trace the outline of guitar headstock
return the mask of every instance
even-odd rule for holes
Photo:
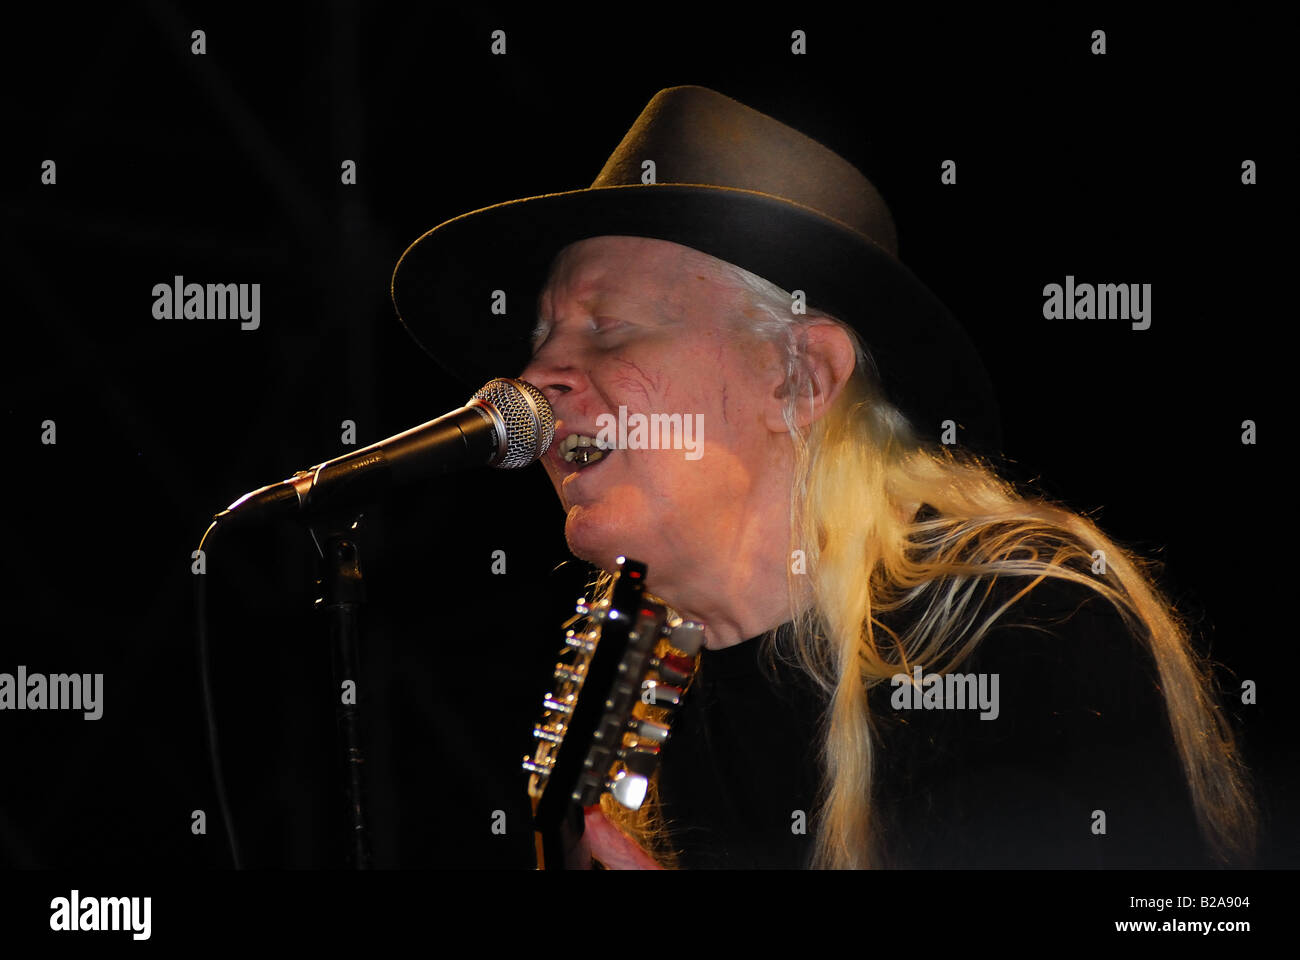
[[[608,600],[592,605],[580,600],[575,617],[566,624],[565,646],[555,670],[552,687],[544,699],[542,717],[533,730],[537,745],[522,765],[530,774],[528,787],[543,848],[539,850],[539,866],[557,867],[563,859],[558,840],[559,828],[574,805],[588,808],[607,790],[621,805],[636,811],[642,804],[662,746],[669,734],[673,716],[693,678],[704,637],[704,626],[693,621],[671,620],[665,607],[644,597],[646,565],[621,557]]]

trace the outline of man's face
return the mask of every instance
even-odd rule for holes
[[[663,590],[723,555],[733,563],[753,547],[755,510],[771,511],[772,472],[781,466],[790,443],[765,426],[764,414],[781,379],[776,349],[736,332],[728,318],[737,307],[736,295],[699,269],[699,253],[666,241],[626,237],[597,237],[571,245],[557,261],[539,303],[539,326],[532,359],[520,376],[544,391],[557,417],[556,439],[543,462],[567,513],[565,534],[573,554],[610,570],[620,553],[648,564],[651,587]],[[601,427],[617,420],[623,407],[630,425],[637,415],[679,415],[678,440],[690,439],[693,449],[616,449],[587,467],[563,459],[564,437],[574,433],[597,438]],[[664,431],[646,431],[663,439]]]

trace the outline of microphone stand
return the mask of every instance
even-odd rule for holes
[[[337,721],[348,829],[346,862],[355,870],[371,869],[371,852],[363,804],[364,764],[360,726],[358,649],[360,640],[359,615],[366,596],[356,532],[363,515],[358,513],[351,521],[335,519],[317,520],[308,528],[318,552],[319,578],[314,582],[320,591],[314,608],[325,616],[332,661]]]

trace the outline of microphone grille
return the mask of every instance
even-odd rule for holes
[[[493,466],[503,469],[513,469],[527,466],[546,453],[554,439],[555,424],[553,411],[541,391],[527,381],[504,378],[498,378],[490,381],[474,394],[471,403],[478,402],[489,406],[496,411],[505,427],[506,452]]]

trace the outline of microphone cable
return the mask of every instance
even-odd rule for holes
[[[198,557],[203,563],[202,572],[195,573],[195,602],[199,667],[212,777],[228,841],[234,869],[243,870],[242,862],[224,779],[219,746],[217,721],[212,686],[206,603],[207,595],[206,584],[207,578],[206,557],[203,553],[203,545],[219,524],[213,520],[202,537],[198,549]]]

